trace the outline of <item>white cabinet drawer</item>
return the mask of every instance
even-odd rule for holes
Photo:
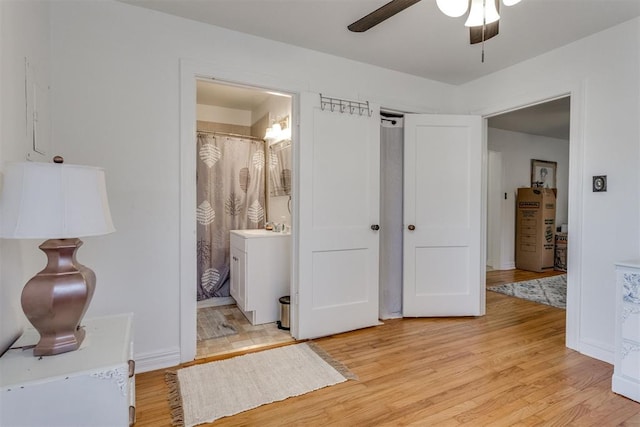
[[[32,426],[62,427],[79,426],[107,427],[130,426],[130,407],[135,405],[135,376],[131,375],[133,368],[129,362],[132,356],[132,315],[120,315],[82,321],[86,331],[86,337],[78,350],[57,355],[38,358],[33,356],[31,350],[11,349],[0,358],[0,425],[13,427]],[[35,344],[39,338],[37,332],[32,329],[26,331],[13,347]]]
[[[640,343],[632,341],[624,340],[623,339],[621,347],[620,368],[620,373],[624,376],[640,379]]]
[[[633,340],[640,341],[640,305],[634,305],[623,303],[621,309],[620,321],[621,337],[624,340]]]

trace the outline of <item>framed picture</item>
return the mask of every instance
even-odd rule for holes
[[[556,174],[557,162],[535,159],[531,159],[531,187],[556,188]]]

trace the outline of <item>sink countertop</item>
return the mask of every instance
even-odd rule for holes
[[[286,237],[292,234],[289,232],[275,232],[270,230],[260,229],[248,229],[246,230],[231,230],[230,232],[234,234],[238,235],[244,238],[269,237]]]

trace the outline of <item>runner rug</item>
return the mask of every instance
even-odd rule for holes
[[[487,287],[488,290],[501,293],[512,296],[564,309],[566,308],[566,274],[532,280]]]
[[[166,377],[170,392],[169,399],[172,412],[172,425],[190,427],[242,412],[265,404],[282,400],[356,378],[344,365],[333,359],[314,343],[302,343],[240,356],[229,359],[192,366],[168,373]]]

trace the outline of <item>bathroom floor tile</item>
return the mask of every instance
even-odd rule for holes
[[[196,358],[202,358],[210,356],[219,355],[240,350],[247,350],[284,342],[294,341],[289,332],[277,328],[277,323],[272,323],[261,325],[252,325],[235,305],[228,305],[214,308],[223,314],[228,323],[232,325],[238,333],[237,334],[204,340],[198,340],[197,347]]]

